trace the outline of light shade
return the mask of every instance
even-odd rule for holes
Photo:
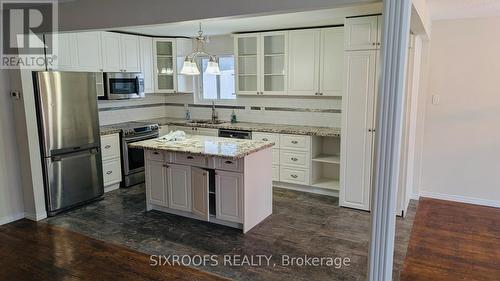
[[[210,58],[204,73],[208,75],[219,75],[221,74],[218,62],[216,58],[214,57],[210,57]]]
[[[183,66],[181,70],[180,74],[187,75],[199,75],[200,73],[196,64],[196,63],[192,62],[194,61],[188,57],[186,57],[184,61]]]

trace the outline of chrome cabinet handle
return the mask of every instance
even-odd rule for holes
[[[299,177],[295,174],[292,174],[291,176],[292,178],[296,178]]]
[[[298,161],[298,159],[294,157],[292,157],[291,160],[294,161]]]
[[[106,174],[109,175],[113,173],[112,171],[107,171]]]
[[[298,144],[298,141],[294,141],[296,140],[290,142],[293,144]]]
[[[106,145],[105,148],[108,149],[112,147],[110,145]]]
[[[266,138],[261,139],[264,141],[268,141],[268,139]]]
[[[188,156],[185,158],[190,159],[194,159],[194,157],[192,156]]]
[[[224,162],[227,164],[233,164],[233,162],[228,160]]]
[[[159,155],[159,152],[153,152],[153,154],[158,155]]]

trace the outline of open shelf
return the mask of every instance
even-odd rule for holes
[[[340,156],[338,155],[332,155],[324,154],[320,154],[313,158],[312,161],[317,162],[329,163],[336,164],[340,164]]]
[[[340,185],[339,180],[335,179],[324,178],[320,178],[313,182],[312,186],[325,189],[336,190],[340,190]]]

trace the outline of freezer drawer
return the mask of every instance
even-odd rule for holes
[[[104,193],[101,154],[96,148],[92,150],[87,150],[75,153],[67,154],[46,158],[46,185],[47,207],[49,215],[53,215],[59,211],[75,206],[98,197]]]

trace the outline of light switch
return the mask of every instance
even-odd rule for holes
[[[438,105],[440,101],[440,96],[438,95],[433,95],[432,98],[432,104],[434,105]]]

